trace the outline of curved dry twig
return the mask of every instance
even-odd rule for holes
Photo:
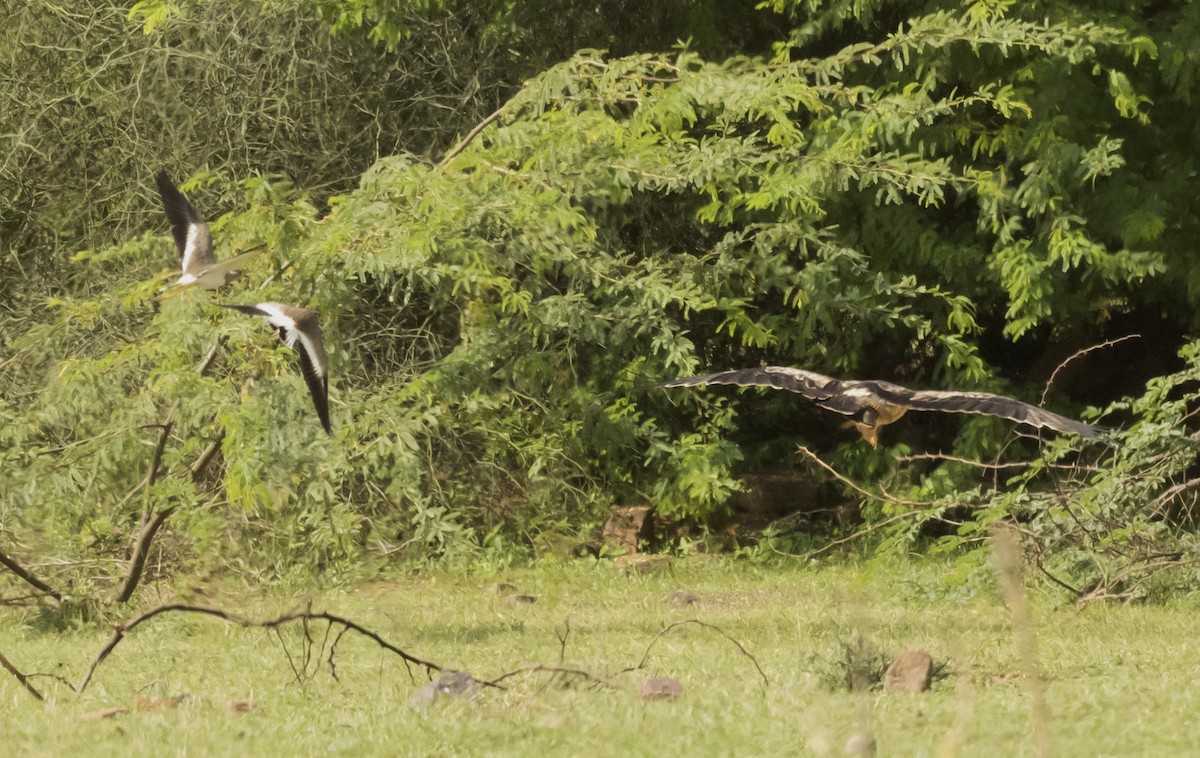
[[[583,669],[551,664],[523,664],[517,668],[502,674],[490,680],[480,682],[480,685],[502,689],[500,682],[518,675],[527,673],[546,672],[575,675],[582,677],[615,690],[625,689],[622,685],[602,675]]]
[[[988,470],[999,470],[1015,468],[1027,468],[1033,464],[1028,461],[1017,461],[1001,463],[989,463],[942,453],[914,453],[895,457],[895,462],[934,461],[939,461],[957,463]]]
[[[832,467],[804,445],[797,445],[797,449],[840,482],[864,497],[874,500],[882,500],[895,505],[916,506],[931,506],[934,501],[915,501],[902,499],[891,495],[885,491],[873,492],[866,489]]]
[[[660,630],[650,642],[640,662],[635,666],[623,669],[618,673],[625,673],[645,668],[648,662],[652,649],[659,640],[668,633],[679,627],[691,624],[697,625],[716,632],[736,646],[743,655],[750,659],[763,681],[764,686],[770,685],[770,681],[755,657],[736,639],[717,626],[697,619],[690,619],[672,623]]]
[[[1130,340],[1143,338],[1140,332],[1113,339],[1078,350],[1058,364],[1047,381],[1040,398],[1039,405],[1044,405],[1048,393],[1053,385],[1058,374],[1068,365],[1077,359],[1091,352],[1113,346]]]

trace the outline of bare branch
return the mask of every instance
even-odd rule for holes
[[[997,470],[1013,468],[1028,468],[1032,462],[1022,461],[1003,463],[988,463],[941,453],[916,453],[895,457],[896,462],[909,462],[925,460],[952,462],[990,470]]]
[[[893,504],[912,506],[926,506],[931,505],[932,501],[914,501],[900,499],[890,495],[883,491],[877,492],[872,492],[862,487],[855,482],[839,472],[806,447],[798,444],[797,450],[812,460],[842,483],[854,491],[872,500],[883,500]]]
[[[1047,381],[1040,398],[1039,405],[1044,405],[1047,395],[1060,371],[1075,360],[1091,352],[1113,346],[1132,339],[1141,339],[1143,335],[1134,333],[1118,338],[1109,340],[1077,351],[1065,359],[1056,367]]]
[[[407,666],[411,664],[420,666],[429,671],[441,671],[444,667],[411,655],[387,641],[383,637],[353,621],[327,612],[313,612],[310,607],[286,613],[272,619],[256,620],[240,616],[215,608],[176,603],[156,607],[126,622],[117,624],[113,635],[97,655],[77,689],[77,693],[82,694],[90,683],[98,666],[107,658],[126,635],[140,625],[160,615],[173,612],[190,613],[211,616],[246,628],[277,629],[285,624],[297,621],[322,620],[344,627],[343,631],[351,630],[373,641],[382,648],[400,657]]]
[[[827,543],[818,548],[799,554],[786,553],[771,546],[772,551],[779,555],[800,560],[808,560],[829,550],[840,545],[855,541],[875,531],[899,521],[924,514],[922,510],[910,510],[889,517],[841,538]],[[943,517],[942,521],[947,521]]]
[[[62,601],[62,595],[20,565],[16,560],[4,553],[0,551],[0,563],[25,582],[41,592],[51,597],[56,601]]]
[[[441,166],[445,166],[455,157],[460,153],[488,126],[500,118],[507,104],[506,103],[489,115],[474,127],[455,145],[450,150],[449,149],[437,165]]]
[[[45,702],[42,694],[28,682],[29,677],[21,672],[0,652],[0,666],[12,674],[24,687],[29,692],[39,701]]]
[[[227,431],[223,428],[218,431],[216,436],[209,445],[193,463],[190,467],[191,476],[195,482],[200,479],[204,471],[220,449],[223,440]]]
[[[120,603],[127,603],[131,598],[141,578],[150,550],[151,543],[161,527],[170,516],[176,510],[176,506],[170,506],[155,514],[142,528],[137,539],[126,576],[116,597],[116,601]]]

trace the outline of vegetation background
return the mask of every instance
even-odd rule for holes
[[[142,572],[203,574],[231,567],[264,580],[366,575],[391,562],[503,563],[584,544],[614,504],[647,503],[686,532],[668,547],[681,550],[721,522],[745,474],[791,470],[822,482],[862,511],[851,526],[778,523],[748,555],[810,550],[864,529],[874,550],[942,549],[973,567],[980,539],[998,519],[1019,523],[1042,575],[1076,599],[1194,591],[1195,349],[1189,343],[1200,299],[1197,170],[1200,8],[1189,2],[806,0],[551,1],[187,0],[0,1],[0,461],[0,551],[15,564],[37,557],[36,576],[59,597],[130,596]],[[785,394],[661,391],[652,383],[688,373],[767,362],[915,385],[1001,391],[1120,428],[1111,446],[1013,438],[1009,425],[986,419],[906,418],[874,452]],[[212,223],[219,257],[267,246],[233,289],[157,299],[174,254],[151,177],[165,168]],[[264,327],[213,305],[268,299],[319,309],[330,353],[334,438],[320,434],[290,352],[275,349]],[[844,478],[794,452],[798,442]]]

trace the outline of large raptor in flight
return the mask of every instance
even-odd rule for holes
[[[798,393],[825,409],[851,417],[845,426],[854,426],[872,446],[877,446],[880,428],[898,420],[909,410],[971,413],[1001,417],[1020,423],[1066,433],[1074,433],[1089,439],[1098,439],[1101,428],[1074,420],[1012,398],[991,393],[935,390],[914,390],[885,381],[873,380],[841,380],[810,371],[790,367],[766,366],[755,368],[732,370],[662,382],[657,386],[670,387],[721,384],[770,387]]]

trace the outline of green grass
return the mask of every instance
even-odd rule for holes
[[[318,594],[313,606],[353,619],[417,656],[490,679],[523,663],[559,663],[561,631],[569,618],[564,663],[603,675],[619,685],[618,690],[539,672],[510,678],[506,690],[485,690],[470,701],[441,699],[422,711],[411,706],[412,695],[427,679],[363,638],[348,633],[337,646],[337,681],[325,665],[299,684],[276,634],[195,616],[165,615],[132,632],[99,668],[91,686],[81,697],[47,677],[33,680],[49,701],[39,704],[8,674],[0,670],[0,726],[8,755],[314,754],[429,755],[786,755],[840,755],[849,736],[865,727],[874,733],[882,755],[1031,755],[1034,751],[1028,690],[1020,674],[1009,614],[986,581],[973,593],[930,563],[769,569],[730,560],[687,559],[656,575],[632,576],[606,562],[547,565],[490,576],[425,575]],[[1032,612],[1055,752],[1061,755],[1185,755],[1200,750],[1200,646],[1194,640],[1196,610],[1182,607],[1092,606],[1081,612],[1031,590]],[[828,683],[844,673],[843,646],[859,633],[889,657],[911,644],[927,649],[944,668],[930,692],[915,696],[835,690]],[[112,631],[101,626],[49,633],[11,609],[0,632],[0,650],[22,671],[58,673],[76,683]],[[265,597],[242,588],[205,597],[204,603],[257,618],[293,608],[298,598]],[[744,644],[771,680],[764,686],[752,662],[719,633],[693,625],[681,627],[658,640],[643,671],[619,672],[639,662],[655,634],[669,623],[694,618],[715,625]],[[100,721],[79,720],[89,710],[132,706],[138,697],[189,696],[178,709],[130,712]],[[685,694],[677,701],[642,702],[634,691],[639,680],[650,675],[670,675],[683,682]],[[490,586],[501,579],[538,598],[534,605],[512,604]],[[665,600],[677,588],[697,593],[699,603],[681,606]],[[293,626],[282,634],[294,658],[301,653],[300,628]],[[231,716],[227,703],[252,700],[255,711]]]

